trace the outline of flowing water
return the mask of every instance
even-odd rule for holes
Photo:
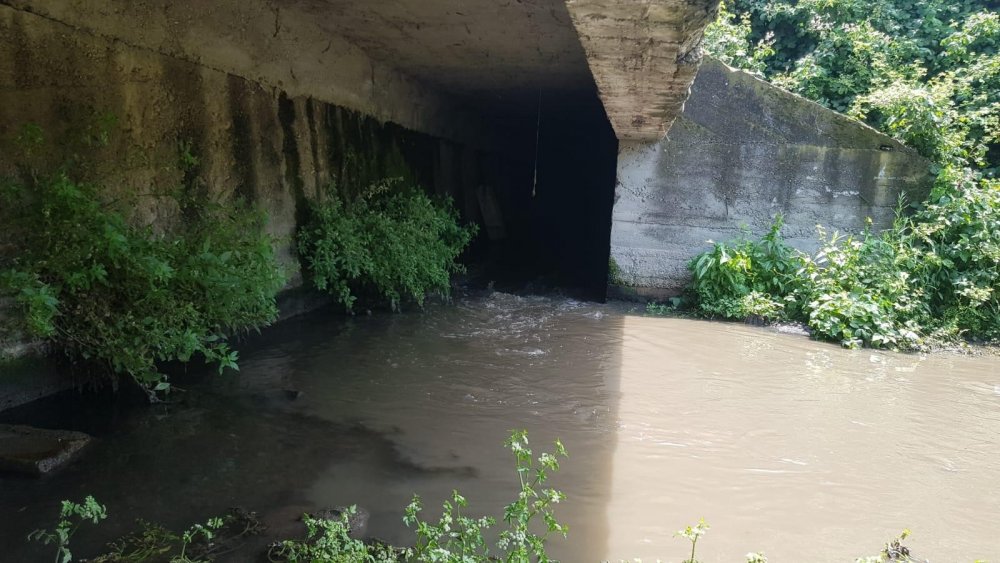
[[[627,314],[621,305],[597,305],[560,298],[524,297],[493,293],[416,313],[349,318],[315,315],[287,322],[242,347],[241,373],[206,377],[172,405],[103,414],[104,426],[94,429],[100,440],[82,461],[45,480],[0,479],[0,546],[11,561],[32,560],[39,552],[24,548],[23,535],[52,517],[56,500],[95,494],[115,516],[93,538],[107,539],[138,515],[178,527],[237,505],[255,509],[272,521],[318,507],[357,503],[371,512],[368,533],[398,543],[410,538],[399,519],[413,492],[422,495],[430,513],[456,487],[471,500],[470,512],[499,512],[517,493],[512,461],[502,444],[512,428],[527,429],[538,454],[558,436],[571,454],[551,483],[569,496],[556,513],[570,528],[570,540],[553,540],[551,554],[565,561],[683,559],[689,547],[674,531],[703,517],[712,527],[698,547],[702,561],[741,561],[748,551],[764,551],[773,562],[842,561],[877,552],[885,540],[910,527],[914,554],[939,562],[1000,558],[1000,359],[939,354],[928,356],[845,350],[792,335],[752,327]]]

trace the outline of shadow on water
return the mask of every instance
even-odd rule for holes
[[[607,550],[605,512],[614,439],[617,353],[621,318],[605,315],[600,308],[574,301],[496,295],[410,313],[349,318],[314,315],[288,321],[241,345],[241,372],[217,376],[208,370],[174,378],[185,391],[175,394],[170,405],[140,406],[103,398],[84,404],[71,394],[5,413],[4,420],[88,431],[98,438],[81,460],[55,475],[43,479],[0,478],[0,545],[11,561],[39,560],[51,551],[23,540],[32,529],[52,525],[61,498],[78,500],[89,494],[108,506],[110,517],[101,527],[85,527],[74,541],[77,556],[94,555],[106,542],[133,529],[138,517],[178,530],[237,506],[257,511],[272,528],[270,536],[298,534],[297,517],[308,510],[356,503],[370,511],[369,534],[403,544],[413,537],[401,524],[402,510],[415,492],[424,498],[428,516],[437,517],[437,508],[455,487],[470,499],[472,511],[502,517],[502,507],[515,498],[517,489],[513,461],[501,444],[512,428],[527,428],[538,454],[560,437],[572,455],[551,483],[571,496],[556,512],[576,532],[571,553],[566,542],[556,539],[553,552],[568,561]]]
[[[747,326],[627,315],[613,305],[597,305],[560,297],[522,297],[494,292],[427,307],[424,311],[348,318],[314,315],[290,321],[241,345],[241,372],[218,376],[208,371],[175,380],[189,390],[173,405],[137,408],[99,404],[79,414],[59,403],[36,407],[36,415],[97,433],[99,440],[82,460],[46,480],[0,479],[0,547],[9,561],[36,561],[42,552],[22,539],[32,528],[50,524],[60,499],[94,495],[108,506],[113,521],[81,536],[76,553],[86,556],[141,516],[179,529],[238,505],[259,512],[278,535],[294,535],[295,517],[307,510],[356,503],[369,511],[368,534],[396,543],[409,543],[413,535],[401,523],[402,510],[415,492],[423,498],[429,518],[456,487],[471,501],[467,514],[502,516],[502,507],[515,498],[518,483],[510,453],[501,446],[512,428],[527,429],[537,454],[559,437],[571,455],[550,483],[569,495],[556,514],[570,529],[570,540],[553,540],[551,554],[564,561],[667,559],[686,555],[674,531],[704,516],[713,528],[697,548],[702,561],[739,561],[747,551],[762,550],[775,561],[846,561],[878,551],[885,540],[907,527],[915,531],[910,548],[935,562],[999,557],[994,524],[1000,520],[1000,437],[1000,365],[995,357],[924,356],[846,349]]]

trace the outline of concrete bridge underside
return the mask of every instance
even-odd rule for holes
[[[584,287],[586,296],[603,299],[606,285],[619,141],[654,142],[661,138],[682,107],[699,62],[702,31],[715,14],[717,0],[63,0],[0,0],[0,135],[0,139],[28,121],[59,129],[69,114],[100,109],[119,114],[127,140],[118,153],[160,154],[164,160],[179,137],[195,140],[203,158],[206,184],[239,194],[252,194],[270,214],[272,231],[281,241],[291,240],[301,200],[345,181],[352,159],[371,161],[370,174],[392,174],[400,152],[420,185],[454,199],[465,220],[479,223],[484,234],[473,250],[498,279],[515,272],[524,280],[545,279],[548,285]],[[148,192],[147,185],[177,181],[162,170],[134,159],[125,171],[123,162],[108,162],[109,176],[121,189]],[[142,210],[152,221],[170,214],[150,201]],[[341,111],[355,112],[364,118],[353,126]],[[294,268],[294,251],[289,244],[281,253]]]
[[[653,141],[661,137],[681,108],[700,61],[699,45],[704,27],[715,14],[719,0],[146,0],[137,2],[114,0],[0,0],[6,5],[120,41],[278,87],[293,95],[307,96],[355,109],[419,131],[446,136],[478,135],[454,108],[462,107],[483,118],[534,112],[539,95],[559,97],[592,89],[594,82],[618,139]]]

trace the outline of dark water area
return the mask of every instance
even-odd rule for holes
[[[571,455],[550,483],[569,495],[556,514],[570,526],[570,540],[553,540],[551,554],[565,561],[682,559],[687,553],[674,531],[703,517],[713,526],[698,546],[702,561],[741,561],[747,551],[763,551],[774,561],[846,561],[875,552],[903,528],[913,529],[913,553],[938,561],[1000,558],[996,524],[1000,515],[1000,371],[997,358],[853,351],[752,327],[628,314],[626,305],[494,293],[457,299],[453,305],[432,305],[422,312],[349,317],[316,314],[288,321],[241,345],[241,371],[222,375],[194,370],[174,380],[180,388],[169,405],[138,406],[103,400],[83,409],[58,399],[3,415],[39,424],[84,429],[99,438],[82,460],[44,479],[0,478],[0,545],[5,561],[48,561],[51,551],[23,541],[31,529],[52,524],[62,498],[78,500],[91,493],[108,507],[111,518],[98,528],[83,528],[74,541],[76,556],[91,555],[142,517],[178,530],[237,506],[257,511],[266,520],[293,533],[297,513],[355,503],[371,512],[368,534],[404,544],[412,537],[401,523],[402,510],[416,492],[431,512],[457,488],[470,500],[470,513],[499,516],[518,491],[512,458],[502,445],[512,428],[526,428],[538,454],[559,437]],[[249,549],[232,560],[250,560]]]

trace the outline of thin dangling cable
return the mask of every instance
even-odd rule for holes
[[[536,127],[536,142],[534,160],[534,174],[532,190],[532,199],[536,196],[538,173],[538,159],[539,149],[540,127],[542,93],[539,89],[538,98],[537,116]]]

